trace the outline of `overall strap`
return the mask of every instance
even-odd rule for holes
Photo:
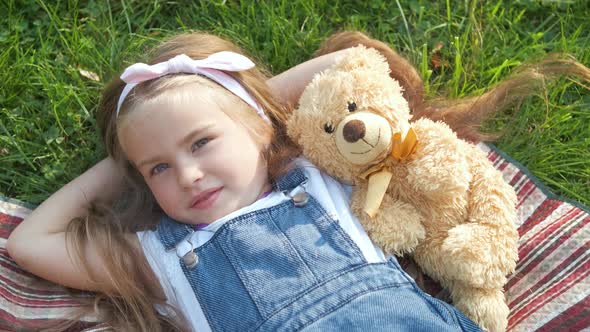
[[[273,186],[273,191],[289,191],[297,187],[306,181],[307,179],[302,168],[298,167],[292,169],[285,175],[279,178]]]

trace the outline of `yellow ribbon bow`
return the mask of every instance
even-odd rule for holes
[[[361,174],[362,178],[368,179],[368,186],[365,201],[364,210],[371,218],[374,217],[380,206],[391,179],[392,173],[385,169],[385,160],[384,160]],[[400,131],[396,133],[392,136],[392,149],[390,157],[399,162],[406,160],[411,154],[415,152],[418,142],[416,134],[414,130],[410,128],[402,142]]]
[[[403,161],[415,151],[418,143],[417,137],[415,132],[411,126],[402,142],[401,137],[401,133],[399,132],[395,133],[392,137],[392,148],[391,157],[398,161]]]

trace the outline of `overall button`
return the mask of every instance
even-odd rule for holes
[[[178,257],[182,259],[183,263],[189,268],[192,268],[196,266],[198,262],[198,255],[194,251],[194,246],[191,241],[187,239],[179,243],[176,248],[176,253]]]
[[[192,268],[196,266],[199,260],[198,256],[194,251],[190,251],[182,257],[182,259],[187,268]]]
[[[300,207],[304,206],[308,203],[309,199],[309,197],[307,193],[305,192],[300,192],[291,197],[293,201],[295,206]]]

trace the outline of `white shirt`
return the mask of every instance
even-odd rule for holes
[[[224,223],[240,215],[253,211],[277,205],[285,201],[298,192],[305,191],[314,197],[331,217],[338,222],[342,228],[358,246],[368,263],[383,262],[387,259],[380,249],[373,244],[356,217],[350,211],[349,203],[351,191],[351,187],[340,183],[331,177],[323,173],[307,160],[300,158],[296,162],[298,166],[302,167],[308,180],[300,186],[287,194],[280,192],[274,192],[250,205],[233,212],[192,233],[189,237],[190,242],[197,248],[207,242]],[[166,251],[158,238],[156,231],[146,231],[137,233],[145,255],[151,267],[158,278],[167,297],[167,302],[179,309],[184,313],[193,330],[204,331],[211,331],[200,305],[178,262],[179,257],[175,250]],[[163,314],[167,313],[161,308],[157,308]]]

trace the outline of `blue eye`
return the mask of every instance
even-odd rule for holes
[[[156,175],[162,172],[167,168],[168,168],[168,164],[162,163],[163,164],[159,164],[153,167],[151,171],[151,175]]]
[[[193,144],[192,149],[194,151],[200,148],[201,148],[207,144],[211,139],[209,138],[203,138],[198,140]]]

